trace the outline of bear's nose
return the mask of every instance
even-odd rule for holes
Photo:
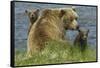
[[[34,17],[34,15],[31,16]]]

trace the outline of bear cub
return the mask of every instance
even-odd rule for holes
[[[26,10],[25,11],[25,12],[28,16],[30,22],[29,24],[28,35],[29,33],[31,28],[34,23],[35,23],[39,16],[39,11],[41,10],[37,9],[33,9],[32,11]]]
[[[86,49],[87,45],[87,41],[88,37],[89,29],[79,29],[78,32],[79,32],[74,41],[74,45],[76,45],[81,49],[79,50],[84,51]]]

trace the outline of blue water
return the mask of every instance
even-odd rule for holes
[[[28,9],[36,9],[38,8],[42,10],[44,8],[60,8],[71,7],[67,5],[62,5],[48,4],[33,3],[28,3],[16,2],[15,5],[15,48],[21,50],[26,48],[27,44],[27,34],[29,22],[29,20],[26,14],[25,15],[25,10]],[[88,44],[94,48],[95,48],[96,44],[96,7],[81,6],[76,6],[76,12],[78,13],[79,17],[78,22],[80,26],[90,30],[88,40]],[[72,43],[77,33],[77,31],[68,31],[67,30],[66,35],[70,41],[71,39]]]

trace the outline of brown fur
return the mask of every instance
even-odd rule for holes
[[[64,30],[67,29],[77,29],[77,22],[75,21],[75,17],[77,17],[76,11],[75,13],[72,9],[73,8],[70,8],[66,9],[45,9],[42,13],[42,14],[34,24],[31,29],[28,36],[28,43],[27,41],[28,48],[27,46],[28,50],[28,54],[31,55],[34,53],[39,51],[44,48],[44,45],[46,41],[50,40],[54,40],[63,41],[64,39]],[[73,22],[72,19],[71,22],[69,17],[73,17]],[[73,25],[68,27],[68,25],[71,25],[71,24]],[[68,20],[68,22],[66,21]],[[66,23],[67,22],[67,25]]]

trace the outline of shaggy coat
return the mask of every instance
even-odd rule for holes
[[[76,12],[71,8],[66,8],[68,9],[44,9],[42,12],[42,13],[34,24],[33,26],[32,24],[32,26],[29,33],[27,41],[27,46],[28,50],[27,48],[28,55],[32,55],[32,54],[37,52],[44,48],[45,44],[45,42],[47,42],[49,40],[53,40],[62,41],[64,40],[65,30],[66,28],[66,30],[71,29],[77,29],[78,25],[76,19],[78,16]]]

